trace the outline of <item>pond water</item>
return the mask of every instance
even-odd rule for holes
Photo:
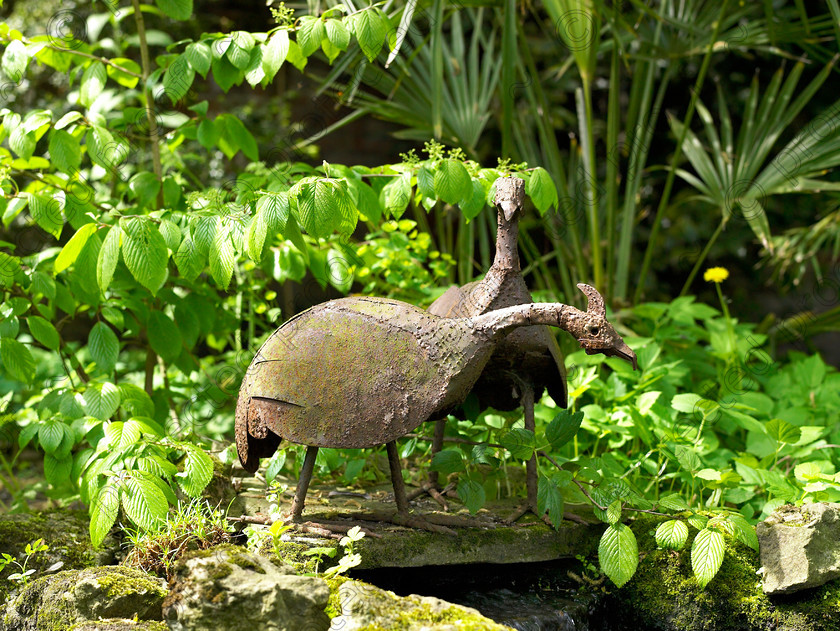
[[[385,568],[373,570],[360,570],[350,573],[355,577],[401,595],[416,594],[441,598],[451,602],[475,608],[487,617],[520,631],[623,631],[631,628],[626,621],[622,621],[593,590],[580,590],[579,585],[567,575],[570,570],[579,575],[581,571],[580,565],[569,560],[511,565],[485,564],[454,566],[431,566],[419,568]]]

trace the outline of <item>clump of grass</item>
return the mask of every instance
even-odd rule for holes
[[[179,502],[177,508],[170,512],[165,523],[156,531],[127,530],[128,540],[131,548],[122,565],[134,567],[167,579],[171,578],[171,571],[175,561],[188,551],[206,549],[230,541],[232,530],[224,515],[217,507],[212,507],[204,500],[193,500],[185,504]]]

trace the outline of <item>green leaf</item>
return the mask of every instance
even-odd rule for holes
[[[75,111],[71,111],[61,117],[54,125],[54,129],[60,130],[74,122],[80,119],[84,118],[84,116],[81,112]]]
[[[13,339],[6,337],[0,338],[0,358],[7,375],[13,379],[26,383],[31,383],[35,374],[35,362],[29,350],[21,343]]]
[[[666,496],[661,497],[659,501],[659,506],[670,510],[681,511],[689,510],[689,505],[679,494],[671,494]]]
[[[121,219],[121,226],[124,232],[122,249],[124,261],[129,270],[137,281],[155,295],[164,283],[167,273],[168,250],[162,236],[154,223],[148,220],[139,218]]]
[[[704,528],[695,537],[691,550],[691,564],[699,585],[702,589],[715,577],[723,561],[725,548],[724,536],[719,532]]]
[[[211,66],[214,80],[225,93],[235,84],[238,85],[244,77],[243,72],[237,68],[225,57],[212,60]]]
[[[107,74],[104,63],[97,61],[93,61],[87,68],[82,75],[80,91],[80,103],[89,109],[103,91],[107,78]]]
[[[122,496],[122,505],[128,517],[133,523],[146,530],[156,530],[165,518],[168,511],[168,502],[165,495],[158,486],[149,479],[137,475],[129,477],[125,480]]]
[[[349,18],[351,27],[363,52],[370,63],[376,58],[383,46],[388,32],[389,26],[376,9],[368,8],[370,9],[360,11],[354,14]]]
[[[117,337],[113,330],[108,325],[103,322],[97,322],[91,329],[88,339],[88,350],[93,360],[102,371],[106,373],[111,373],[115,366],[119,352],[119,342]]]
[[[188,92],[192,85],[195,78],[195,71],[190,63],[186,54],[181,54],[176,59],[166,70],[163,77],[163,84],[164,92],[170,100],[173,105],[179,103]]]
[[[193,10],[193,0],[155,0],[155,3],[161,11],[174,20],[184,21],[191,17]]]
[[[296,202],[301,223],[306,231],[315,238],[324,238],[337,229],[347,233],[356,227],[357,214],[350,196],[346,181],[327,178],[308,177],[302,179],[290,189],[289,194]]]
[[[188,45],[185,50],[186,58],[193,70],[205,78],[211,67],[212,55],[210,46],[204,42],[195,42]]]
[[[49,421],[41,425],[38,432],[38,439],[42,448],[46,453],[50,454],[58,450],[63,440],[65,433],[65,428],[64,423]]]
[[[87,415],[92,416],[101,420],[107,420],[114,414],[119,406],[121,398],[119,389],[112,383],[104,382],[106,383],[99,383],[89,384],[83,395],[85,411]]]
[[[486,500],[486,495],[483,485],[477,480],[470,478],[462,478],[457,485],[457,492],[459,497],[471,514],[476,514],[480,508],[482,508]]]
[[[197,447],[188,447],[186,458],[184,462],[184,472],[175,475],[179,485],[188,496],[198,498],[209,483],[212,478],[213,472],[213,463],[210,457],[201,449]]]
[[[230,34],[231,40],[225,54],[231,64],[238,69],[243,71],[248,68],[251,58],[251,49],[255,46],[255,41],[252,35],[245,31],[235,31]]]
[[[800,428],[788,422],[781,419],[772,419],[764,425],[765,432],[774,440],[780,443],[793,444],[799,441],[801,437],[801,432]]]
[[[137,417],[150,417],[154,415],[154,404],[148,394],[141,387],[128,383],[121,383],[119,386],[122,403],[122,407],[130,416]],[[152,419],[146,419],[148,422]]]
[[[558,203],[558,193],[554,181],[546,170],[541,167],[537,167],[531,174],[526,183],[526,192],[541,215],[544,215],[551,206],[557,207]]]
[[[398,219],[402,216],[411,199],[411,181],[409,173],[402,173],[392,178],[383,188],[380,194],[380,203],[387,213]]]
[[[235,257],[236,253],[230,232],[230,227],[219,217],[216,233],[208,257],[211,274],[220,288],[225,289],[229,286],[235,263]]]
[[[21,271],[20,260],[16,257],[9,255],[4,252],[0,252],[0,287],[11,287],[14,282],[15,276]],[[33,277],[33,294],[35,291],[35,281]],[[54,298],[54,290],[53,295]]]
[[[134,89],[139,82],[139,76],[135,76],[125,71],[130,71],[137,75],[142,75],[142,70],[139,64],[133,60],[128,58],[118,57],[110,60],[117,66],[108,65],[106,68],[107,75],[120,85],[129,89]]]
[[[154,200],[160,190],[161,186],[160,180],[152,173],[146,172],[139,172],[133,176],[129,181],[129,188],[133,194],[138,206],[142,208],[150,207],[150,205]]]
[[[19,83],[23,78],[30,58],[22,41],[18,40],[11,40],[6,48],[0,61],[0,65],[8,78],[15,83]]]
[[[92,234],[96,232],[97,227],[95,223],[89,223],[82,226],[65,245],[54,262],[54,272],[57,274],[66,269],[75,262],[83,248]]]
[[[309,57],[320,48],[322,39],[326,39],[326,31],[324,23],[320,18],[308,16],[305,16],[300,19],[298,30],[296,32],[296,40],[301,49],[301,52],[304,56]]]
[[[543,516],[547,511],[550,521],[558,530],[563,518],[564,506],[564,498],[555,480],[542,475],[540,475],[538,481],[537,501],[538,505],[538,512]]]
[[[73,465],[73,457],[69,455],[65,455],[62,457],[57,457],[50,454],[46,454],[44,460],[44,470],[45,478],[53,487],[58,487],[69,484]]]
[[[39,316],[34,316],[27,318],[28,327],[34,338],[40,343],[47,348],[54,351],[58,351],[60,344],[59,334],[55,327],[47,320]]]
[[[622,511],[622,500],[617,499],[610,503],[605,512],[606,521],[610,524],[614,525],[619,522],[621,517]]]
[[[473,190],[472,197],[468,196],[459,202],[459,207],[465,218],[469,220],[475,218],[485,206],[485,201],[486,193],[483,186],[479,180],[474,179],[471,181]]]
[[[167,219],[162,219],[159,226],[159,230],[164,239],[168,249],[172,252],[176,252],[181,240],[181,229],[173,222]]]
[[[583,412],[578,411],[574,413],[567,409],[562,409],[549,424],[546,428],[546,438],[550,443],[554,449],[559,449],[573,439],[580,427],[584,416]]]
[[[82,158],[80,142],[76,137],[62,129],[57,129],[52,132],[49,142],[49,151],[51,160],[54,166],[60,171],[70,175],[77,173],[80,167]]]
[[[182,341],[180,332],[171,318],[161,311],[154,311],[150,314],[147,331],[147,335],[152,349],[167,363],[174,361],[180,354],[182,350]]]
[[[57,239],[60,237],[64,223],[64,220],[62,212],[64,208],[64,193],[62,192],[53,196],[49,196],[38,194],[30,195],[29,206],[33,217],[36,223],[47,232],[52,235]]]
[[[110,482],[101,488],[94,499],[91,504],[91,518],[89,527],[91,540],[94,547],[98,547],[102,542],[114,524],[116,520],[118,513],[120,501],[120,489]]]
[[[262,67],[265,75],[263,80],[266,84],[273,79],[286,58],[289,51],[289,35],[287,30],[278,30],[272,35],[270,39],[261,46],[262,50]]]
[[[23,125],[19,125],[12,130],[9,139],[9,147],[19,156],[25,160],[29,160],[33,155],[37,141],[34,133],[27,133]]]
[[[194,241],[190,236],[186,236],[181,242],[177,252],[174,256],[175,262],[181,276],[191,282],[195,280],[204,269],[205,261],[205,257],[199,251]]]
[[[734,533],[736,538],[757,552],[759,551],[759,546],[755,528],[748,522],[744,516],[739,513],[732,513],[727,515],[727,520],[734,525]]]
[[[685,523],[679,520],[671,520],[662,523],[658,526],[655,532],[655,540],[660,547],[669,549],[678,550],[682,549],[687,539],[689,533],[688,528]]]
[[[198,127],[197,134],[197,138],[200,144],[208,150],[212,150],[218,141],[220,135],[220,131],[213,120],[203,119]]]
[[[433,455],[430,468],[431,471],[437,471],[446,475],[457,472],[464,471],[465,469],[463,457],[460,451],[453,449],[445,449]]]
[[[265,240],[268,235],[274,236],[284,230],[288,219],[290,207],[288,193],[267,193],[258,199],[256,205],[256,214],[248,229],[246,247],[248,255],[255,261],[261,261],[262,253]]]
[[[472,181],[467,170],[459,160],[451,159],[445,159],[440,161],[435,171],[434,180],[434,188],[438,197],[449,204],[457,204],[465,199],[472,198],[473,192]]]
[[[601,538],[598,549],[599,561],[601,569],[618,588],[622,587],[634,575],[638,565],[638,551],[636,537],[630,528],[623,524],[619,523],[607,528]]]
[[[118,262],[122,239],[124,233],[120,227],[116,225],[110,228],[99,251],[97,265],[97,282],[100,288],[103,292],[107,290],[110,285]]]
[[[326,37],[331,44],[340,51],[346,51],[349,45],[351,36],[349,30],[344,24],[342,20],[336,19],[327,19],[325,22],[325,29]]]
[[[219,131],[218,146],[221,151],[231,160],[237,151],[241,150],[246,157],[253,161],[257,161],[259,158],[258,148],[255,140],[253,136],[238,118],[227,114],[222,114],[215,119],[215,124]]]
[[[505,434],[500,441],[503,447],[511,453],[516,459],[527,460],[533,455],[535,448],[535,437],[533,431],[520,428],[515,428]]]

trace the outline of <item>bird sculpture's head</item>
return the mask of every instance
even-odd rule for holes
[[[513,177],[507,177],[503,178],[498,178],[495,183],[496,191],[494,202],[508,223],[518,221],[522,214],[522,201],[524,198],[524,179]]]
[[[637,369],[637,357],[616,331],[606,318],[604,301],[599,292],[591,286],[579,282],[578,287],[588,298],[587,312],[575,311],[570,320],[567,330],[576,337],[587,354],[595,354],[600,353],[621,358],[632,364],[634,370]]]

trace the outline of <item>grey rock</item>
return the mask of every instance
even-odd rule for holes
[[[161,620],[161,607],[167,592],[164,581],[150,576],[139,570],[118,566],[106,566],[78,570],[64,571],[37,579],[22,589],[18,595],[8,603],[3,621],[5,629],[19,631],[53,631],[57,629],[67,629],[77,623],[104,618],[130,619],[136,617],[140,620]]]
[[[778,509],[766,520],[757,526],[764,592],[768,594],[790,593],[819,586],[840,576],[840,503],[814,503],[799,507],[785,506]]]
[[[177,564],[170,586],[171,590],[163,606],[164,619],[172,631],[205,631],[209,629],[232,631],[325,631],[329,628],[329,619],[324,610],[328,603],[329,589],[324,579],[296,575],[289,567],[252,554],[240,547],[228,544],[202,551],[187,554]]]
[[[126,619],[105,619],[107,620],[87,621],[75,624],[67,630],[69,631],[169,631],[165,623],[161,621],[137,621]]]
[[[340,585],[338,594],[342,615],[333,618],[330,631],[361,631],[368,628],[385,629],[392,631],[460,631],[466,628],[488,631],[510,631],[509,627],[497,623],[485,617],[475,609],[454,604],[437,598],[414,595],[402,597],[369,584],[349,579]]]

